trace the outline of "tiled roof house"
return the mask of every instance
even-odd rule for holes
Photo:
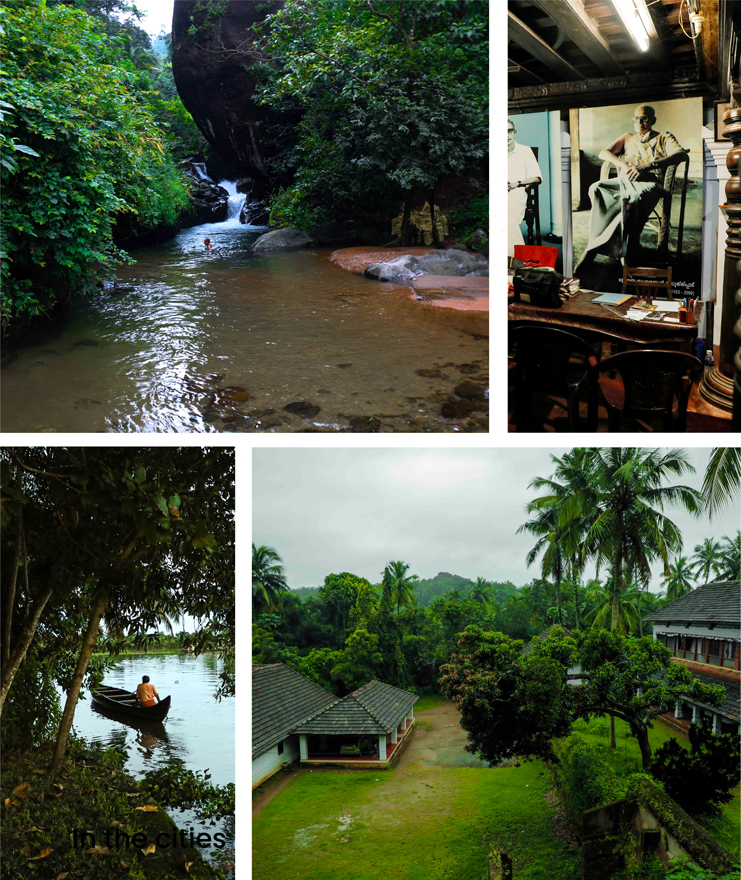
[[[687,721],[697,721],[703,716],[711,717],[714,732],[741,732],[741,581],[724,581],[708,584],[696,589],[648,616],[645,621],[652,623],[654,638],[672,650],[673,660],[690,668],[695,678],[706,684],[722,684],[726,689],[727,699],[721,707],[712,707],[697,701],[684,700],[675,705],[675,718]]]
[[[284,765],[297,759],[299,755],[298,736],[291,731],[295,725],[319,712],[336,701],[337,697],[283,664],[253,665],[252,670],[252,778],[253,788],[260,784]]]

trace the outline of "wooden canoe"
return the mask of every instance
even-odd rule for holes
[[[171,696],[168,696],[153,706],[145,707],[137,706],[135,693],[128,692],[122,689],[104,685],[100,685],[98,689],[92,693],[92,703],[98,708],[104,711],[138,719],[157,721],[162,722],[167,715],[170,707]]]

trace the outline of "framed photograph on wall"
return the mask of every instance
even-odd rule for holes
[[[723,136],[724,122],[723,116],[725,111],[731,108],[731,104],[729,100],[728,102],[717,102],[714,104],[715,114],[715,133],[714,138],[716,142],[725,141],[729,140],[729,138]]]

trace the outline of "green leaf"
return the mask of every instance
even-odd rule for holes
[[[152,499],[155,504],[162,513],[167,517],[169,513],[168,507],[163,496],[161,495],[155,495]]]

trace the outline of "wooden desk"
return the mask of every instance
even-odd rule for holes
[[[564,302],[561,308],[550,308],[538,307],[523,303],[515,303],[512,293],[509,297],[509,325],[547,324],[562,327],[588,339],[601,338],[611,338],[643,347],[668,348],[691,352],[692,341],[697,337],[698,327],[702,314],[702,301],[696,304],[694,313],[695,321],[693,325],[659,323],[648,321],[632,321],[619,316],[602,305],[591,302],[599,293],[583,291]],[[624,315],[630,306],[637,301],[634,296],[629,302],[612,308]]]

